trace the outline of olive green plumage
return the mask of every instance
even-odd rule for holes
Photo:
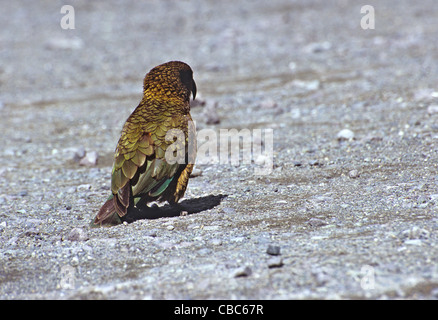
[[[167,201],[171,204],[177,203],[184,194],[187,186],[190,174],[193,170],[194,154],[196,147],[188,145],[195,143],[195,131],[190,114],[190,96],[196,97],[196,85],[193,79],[193,72],[187,64],[177,61],[171,61],[153,68],[145,77],[144,84],[143,99],[126,121],[116,148],[111,180],[111,195],[102,207],[92,223],[92,226],[111,225],[119,224],[130,208],[135,206],[138,202],[147,203],[151,201]],[[166,157],[166,151],[171,144],[174,152],[176,148],[184,148],[185,161],[169,161]],[[166,139],[166,134],[170,129],[175,129],[184,134],[184,144],[176,144],[177,139]]]

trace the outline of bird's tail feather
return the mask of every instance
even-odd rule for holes
[[[103,205],[94,219],[90,224],[91,227],[110,226],[121,224],[121,220],[116,210],[113,196],[110,196],[110,197]]]

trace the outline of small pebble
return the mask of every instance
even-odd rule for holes
[[[431,105],[427,108],[427,112],[429,115],[438,114],[438,105]]]
[[[271,257],[267,262],[268,268],[278,268],[283,266],[284,265],[281,257]]]
[[[348,129],[344,129],[340,131],[339,131],[337,135],[337,139],[341,141],[344,140],[351,140],[355,137],[354,132]]]
[[[71,258],[70,265],[74,267],[78,265],[79,263],[79,258],[76,256],[75,255],[72,259]]]
[[[165,228],[170,231],[175,229],[176,228],[172,225],[169,225]]]
[[[210,254],[211,252],[211,250],[207,248],[202,248],[198,250],[197,249],[197,253],[200,255],[204,255],[205,256]],[[189,245],[190,247],[190,244]]]
[[[332,44],[330,42],[326,41],[321,41],[323,42],[314,42],[310,43],[304,47],[303,48],[304,52],[309,53],[318,53],[329,50],[332,48]]]
[[[48,204],[44,204],[41,208],[41,210],[46,211],[48,211],[52,209],[52,207]]]
[[[309,225],[313,227],[319,227],[327,225],[327,224],[324,220],[317,218],[311,218],[308,222]]]
[[[85,241],[89,239],[87,232],[84,229],[80,228],[73,228],[70,232],[67,238],[68,240],[73,241]]]
[[[97,164],[98,160],[98,153],[95,151],[90,151],[86,153],[85,157],[80,160],[79,164],[83,166],[94,166]]]
[[[307,163],[311,166],[318,166],[322,164],[317,160],[311,160]]]
[[[72,186],[74,187],[70,187],[65,191],[70,194],[72,193],[75,193],[76,191],[76,187]]]
[[[269,245],[266,252],[270,255],[272,255],[277,256],[275,255],[280,255],[280,248],[279,246]]]
[[[201,176],[203,172],[201,169],[195,167],[190,175],[191,178]]]
[[[157,234],[158,234],[156,229],[150,229],[152,230],[148,230],[145,234],[146,236],[155,238],[156,236],[157,238]]]
[[[19,238],[18,236],[14,236],[10,238],[6,243],[7,246],[11,246],[15,245]]]
[[[268,162],[269,160],[269,156],[264,154],[259,154],[261,155],[258,155],[254,161],[255,164],[259,165],[263,165],[270,162]]]
[[[358,171],[359,170],[353,170],[349,171],[348,175],[349,177],[355,179],[353,178],[358,178],[360,175]]]
[[[236,277],[246,277],[252,274],[252,271],[250,267],[246,266],[245,267],[241,267],[234,270],[233,276]]]
[[[209,244],[210,244],[214,246],[218,246],[222,245],[222,240],[215,238],[213,240],[212,238],[209,242]]]
[[[68,160],[74,160],[75,162],[79,162],[84,156],[85,158],[85,150],[84,146],[80,146],[76,147],[65,148],[62,153],[65,155],[65,159]]]
[[[404,241],[404,244],[411,245],[421,246],[422,244],[422,240],[418,239],[411,239]]]
[[[77,191],[81,192],[82,191],[90,190],[92,186],[90,185],[92,184],[82,184],[77,187]]]

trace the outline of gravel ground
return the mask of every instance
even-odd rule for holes
[[[61,2],[45,1],[4,2],[0,14],[0,119],[1,137],[0,166],[0,299],[438,299],[438,63],[438,10],[435,1],[386,0],[375,3],[375,29],[361,29],[361,1],[145,1],[81,1],[72,1],[75,11],[75,30],[61,29]],[[108,196],[113,152],[124,121],[141,99],[142,77],[154,66],[170,60],[181,60],[190,64],[195,73],[200,102],[191,109],[199,129],[270,129],[274,130],[272,174],[259,176],[253,173],[258,164],[199,164],[180,208],[160,207],[148,218],[110,228],[90,229],[87,225]]]

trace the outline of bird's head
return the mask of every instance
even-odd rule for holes
[[[193,79],[193,72],[189,65],[183,62],[177,61],[171,61],[154,67],[145,77],[144,82],[144,93],[146,98],[152,99],[172,101],[183,99],[187,103],[190,99],[190,95],[193,94],[193,99],[195,99],[197,90],[195,81]]]

